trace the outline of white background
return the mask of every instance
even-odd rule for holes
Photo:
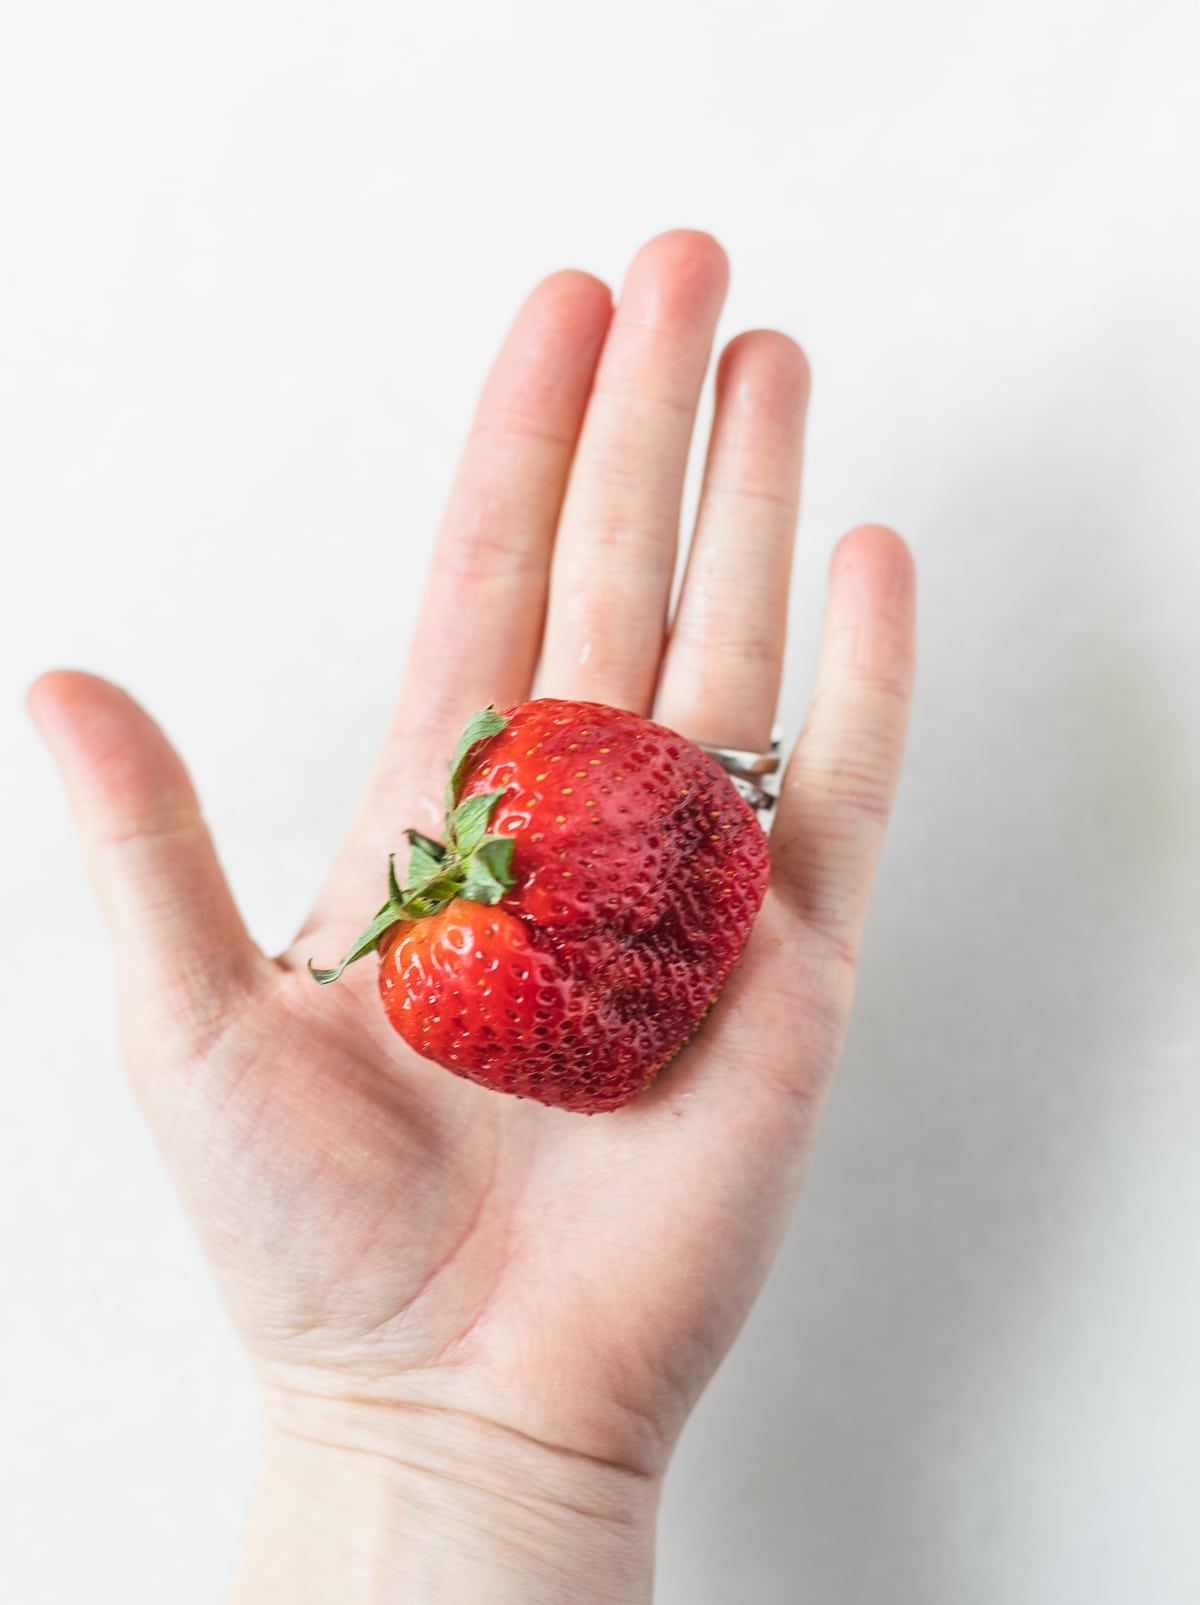
[[[107,951],[52,771],[20,708],[25,683],[57,663],[103,671],[142,695],[189,759],[251,928],[272,949],[289,940],[341,831],[393,696],[418,583],[478,382],[518,298],[546,271],[576,264],[616,281],[641,240],[675,224],[711,228],[730,250],[734,282],[723,332],[774,323],[803,341],[816,372],[786,718],[795,730],[809,689],[829,548],[856,521],[894,523],[918,557],[921,648],[910,755],[872,911],[851,1038],[807,1189],[768,1289],[685,1437],[664,1503],[659,1593],[662,1605],[1124,1605],[1200,1599],[1200,843],[1200,508],[1195,443],[1200,420],[1199,11],[1186,1],[989,0],[557,3],[76,5],[11,0],[0,22],[3,618],[4,1061],[0,1123],[1,1596],[15,1605],[201,1605],[224,1589],[256,1460],[257,1416],[246,1368],[120,1076]]]

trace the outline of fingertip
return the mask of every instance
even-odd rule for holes
[[[54,700],[72,700],[79,696],[112,693],[127,697],[128,693],[115,683],[107,678],[85,670],[68,667],[57,667],[40,673],[30,684],[27,691],[27,700],[36,696],[39,700],[48,696]]]
[[[807,408],[812,382],[811,368],[804,349],[788,334],[768,328],[757,328],[741,332],[726,344],[719,359],[716,378],[718,391],[725,396],[733,396],[749,405],[791,417]]]
[[[734,364],[751,359],[776,366],[806,383],[811,383],[811,369],[805,350],[794,338],[783,331],[767,327],[755,327],[742,331],[728,341],[723,350],[720,361],[724,365]]]
[[[730,269],[727,254],[715,237],[703,230],[673,229],[655,236],[640,247],[629,266],[620,296],[626,311],[635,318],[656,321],[672,315],[714,320],[728,288]]]
[[[188,803],[194,794],[185,766],[153,716],[126,690],[101,676],[74,669],[55,669],[38,676],[25,693],[31,719],[51,753],[71,796],[94,812],[127,809],[162,790]]]
[[[593,274],[577,268],[562,268],[548,275],[538,282],[526,298],[525,309],[553,308],[577,316],[603,317],[611,313],[614,295],[608,284]]]
[[[612,291],[608,284],[596,275],[584,269],[567,266],[548,276],[544,283],[552,283],[563,291],[611,301]]]
[[[25,706],[31,717],[36,720],[47,702],[55,700],[58,688],[64,681],[69,685],[79,672],[63,668],[56,668],[43,672],[35,677],[26,688],[24,700]]]
[[[27,685],[23,699],[23,705],[28,716],[36,728],[41,731],[44,699],[53,693],[51,683],[56,675],[64,671],[52,670],[39,675]]]
[[[24,702],[27,713],[38,732],[47,742],[51,741],[65,720],[70,720],[76,704],[90,695],[95,687],[106,687],[109,683],[85,671],[66,668],[55,668],[38,675],[26,689]]]
[[[569,389],[590,378],[612,318],[612,295],[609,287],[596,277],[573,268],[551,273],[536,285],[520,306],[490,377],[481,402],[485,407],[495,403],[498,393],[509,406],[515,399],[521,410],[528,410],[531,401],[530,386],[531,364],[542,403],[559,394],[565,381]]]
[[[830,560],[830,582],[842,585],[857,583],[877,594],[889,605],[911,609],[915,604],[916,576],[915,558],[909,545],[890,525],[869,523],[856,527],[842,536],[833,549]]]
[[[663,264],[695,264],[718,276],[729,277],[729,254],[710,231],[677,226],[653,236],[640,247],[635,256],[635,262],[650,260]]]
[[[835,546],[831,560],[840,567],[885,565],[889,567],[906,567],[911,571],[914,567],[912,552],[904,538],[891,526],[880,523],[866,523],[856,526],[841,537]]]
[[[136,700],[120,686],[104,677],[84,670],[57,668],[45,672],[33,681],[26,691],[26,708],[38,732],[51,748],[57,752],[74,738],[90,748],[98,743],[91,738],[118,722],[124,726],[131,718],[154,722]]]

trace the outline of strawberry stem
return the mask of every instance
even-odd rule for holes
[[[394,853],[388,859],[388,900],[358,936],[335,969],[318,969],[310,959],[307,966],[314,980],[323,985],[337,980],[349,965],[377,948],[382,936],[400,921],[426,918],[441,912],[455,897],[494,905],[515,882],[511,866],[514,845],[512,837],[488,834],[488,824],[505,790],[483,793],[459,800],[463,776],[473,748],[501,731],[509,721],[490,707],[474,715],[462,733],[452,761],[446,791],[446,844],[411,829],[405,832],[410,845],[408,870],[403,886],[396,877]]]

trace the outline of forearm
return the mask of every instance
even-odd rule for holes
[[[652,1598],[657,1485],[576,1457],[559,1457],[537,1445],[463,1432],[458,1424],[356,1423],[354,1438],[270,1424],[262,1475],[248,1525],[230,1605],[455,1605],[648,1605]]]

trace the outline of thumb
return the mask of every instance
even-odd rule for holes
[[[252,942],[230,893],[194,789],[182,761],[154,720],[124,691],[101,677],[58,669],[36,679],[27,695],[28,712],[57,765],[71,807],[84,862],[113,942],[123,989],[130,988],[130,1000],[195,1037],[209,1030],[235,995],[245,995],[269,962]]]

